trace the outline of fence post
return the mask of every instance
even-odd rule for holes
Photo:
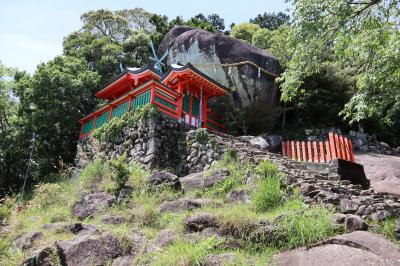
[[[299,141],[296,141],[296,146],[297,156],[297,160],[300,161],[302,160],[301,156],[301,152],[300,143]]]
[[[307,141],[308,153],[308,161],[311,162],[313,161],[313,157],[311,143],[310,141]]]
[[[346,159],[350,161],[351,161],[351,154],[349,142],[350,141],[346,136],[344,139],[345,150],[346,152]]]
[[[327,141],[325,142],[326,154],[326,160],[329,161],[332,159],[330,150],[329,141]]]
[[[290,145],[290,141],[286,141],[286,148],[285,146],[286,150],[288,159],[289,157],[290,159],[292,155],[291,152]]]
[[[319,141],[320,157],[320,162],[326,163],[324,162],[326,162],[325,158],[324,143],[323,141]]]
[[[331,131],[329,134],[329,140],[331,155],[332,159],[338,158],[337,157],[336,149],[335,146],[335,142],[334,135]]]
[[[318,154],[317,141],[315,141],[313,142],[314,154],[314,160],[312,161],[317,162],[319,161],[318,158]]]
[[[337,158],[338,158],[342,159],[341,148],[340,149],[339,136],[336,134],[334,134],[334,136],[335,142],[334,140],[336,152]]]
[[[295,146],[295,142],[293,141],[289,142],[291,143],[291,159],[297,160],[296,159]]]
[[[355,160],[354,153],[351,139],[349,142],[350,154],[350,159],[353,163]]]
[[[305,161],[306,163],[307,159],[307,154],[306,145],[305,141],[302,141],[302,151],[303,161]]]

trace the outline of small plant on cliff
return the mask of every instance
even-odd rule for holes
[[[151,117],[156,117],[159,113],[156,107],[152,104],[148,104],[142,107],[141,107],[134,111],[128,112],[120,117],[113,118],[112,120],[94,131],[93,136],[97,139],[103,142],[115,142],[124,127],[133,127],[137,126],[138,122],[147,120]]]
[[[231,148],[227,148],[227,149],[224,154],[223,161],[227,164],[231,163],[236,161],[237,157],[237,152]]]
[[[197,142],[202,143],[203,143],[207,141],[209,136],[207,130],[204,128],[200,128],[196,130],[195,138]]]
[[[126,158],[125,154],[124,156],[120,156],[118,159],[114,159],[109,161],[110,165],[114,172],[114,175],[112,175],[112,180],[115,182],[116,188],[115,188],[117,191],[122,188],[125,187],[126,183],[129,179],[130,173],[127,163],[125,162]]]

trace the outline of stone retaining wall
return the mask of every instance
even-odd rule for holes
[[[102,143],[93,137],[79,143],[77,151],[76,163],[79,168],[83,167],[96,158],[107,160],[119,157],[125,154],[127,162],[136,161],[142,164],[146,169],[163,168],[171,169],[178,175],[183,175],[190,173],[198,172],[209,168],[213,162],[220,159],[224,151],[219,147],[212,145],[211,136],[204,129],[190,130],[184,127],[180,123],[160,115],[138,123],[137,127],[124,128],[121,133],[113,143]],[[197,140],[197,132],[205,134],[206,139],[202,140]]]

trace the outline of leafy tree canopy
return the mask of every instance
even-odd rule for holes
[[[260,26],[256,24],[248,23],[244,22],[233,26],[231,33],[231,36],[235,38],[243,40],[251,44],[253,36],[259,29],[260,31]]]
[[[355,77],[353,96],[341,114],[352,123],[362,121],[366,119],[374,119],[381,122],[387,126],[395,126],[399,127],[400,107],[399,103],[400,95],[398,88],[400,84],[400,62],[399,54],[400,44],[399,23],[398,19],[400,8],[398,0],[351,1],[343,0],[326,1],[310,0],[291,0],[290,3],[294,6],[293,21],[293,30],[290,35],[290,45],[296,49],[282,77],[282,99],[286,101],[292,100],[299,93],[305,77],[309,76],[320,71],[322,62],[329,61],[340,63],[342,68],[350,69],[349,74]]]
[[[254,19],[250,19],[250,23],[256,24],[263,28],[270,30],[274,30],[281,26],[285,24],[289,24],[290,18],[291,17],[283,12],[273,13],[268,13],[264,12],[263,14],[258,14]]]

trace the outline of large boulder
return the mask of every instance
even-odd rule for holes
[[[72,240],[57,241],[56,243],[60,256],[62,265],[74,266],[87,265],[104,265],[113,259],[119,256],[124,252],[119,241],[115,236],[108,234],[103,235],[87,235],[79,236]]]
[[[189,210],[189,211],[197,208],[201,208],[209,206],[214,207],[220,206],[221,204],[222,203],[213,199],[203,198],[192,199],[194,198],[182,198],[176,200],[163,202],[160,206],[160,211],[161,213],[172,212],[181,212]]]
[[[48,266],[57,265],[58,260],[59,260],[57,251],[55,247],[50,245],[48,246],[40,247],[31,252],[27,254],[25,259],[23,263],[23,266]]]
[[[211,254],[206,256],[204,260],[204,265],[207,266],[214,266],[231,265],[235,265],[236,256],[235,253],[224,253],[222,254]]]
[[[37,241],[43,237],[43,233],[41,232],[35,232],[37,231],[22,235],[15,239],[14,242],[15,246],[22,249],[22,250],[26,250],[32,247],[36,241]]]
[[[214,227],[217,225],[217,218],[215,215],[207,213],[199,213],[197,214],[192,216],[185,219],[185,224],[188,231],[192,232],[196,232],[201,231],[207,228]]]
[[[159,47],[158,52],[163,53],[169,49],[167,60],[168,65],[175,63],[183,65],[190,62],[194,66],[207,75],[231,90],[230,96],[218,98],[211,103],[213,108],[219,113],[224,113],[227,109],[228,105],[241,108],[245,113],[250,131],[264,131],[272,127],[277,118],[275,109],[278,97],[278,93],[274,78],[280,73],[280,66],[278,61],[275,57],[264,50],[248,44],[243,41],[220,34],[216,34],[199,29],[183,26],[178,26],[170,30],[163,39]],[[225,64],[239,63],[249,61],[273,74],[267,74],[248,64],[241,64],[237,66],[221,66]]]
[[[80,219],[84,219],[88,217],[93,215],[93,214],[101,212],[112,205],[116,201],[116,197],[110,194],[103,192],[97,192],[99,193],[95,193],[84,196],[78,203],[74,205],[72,212],[76,216]]]
[[[180,184],[179,179],[176,175],[169,173],[165,171],[159,171],[154,173],[149,177],[148,181],[150,185],[155,186],[162,185],[170,187],[176,189],[180,189],[181,185]]]
[[[302,247],[295,250],[284,252],[277,255],[273,260],[273,265],[298,266],[327,265],[325,266],[342,265],[354,266],[365,265],[385,265],[389,266],[400,265],[400,249],[381,236],[372,233],[361,231],[357,231],[352,233],[334,237],[328,240],[309,247]]]
[[[214,173],[209,174],[205,171],[191,174],[180,178],[180,182],[183,190],[186,193],[193,190],[200,189],[204,189],[209,188],[213,186],[218,183],[222,182],[229,177],[230,172],[226,169],[221,169],[213,172]]]

